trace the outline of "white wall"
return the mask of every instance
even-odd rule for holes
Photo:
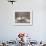
[[[31,34],[31,38],[34,40],[41,41],[39,40],[44,40],[42,41],[46,40],[46,0],[17,0],[17,2],[12,5],[11,3],[7,2],[7,0],[0,0],[0,40],[9,40],[13,39],[14,40],[17,36],[18,32],[26,32]],[[15,26],[11,24],[14,19],[13,20],[16,9],[17,10],[24,10],[24,9],[28,10],[32,9],[33,13],[33,25],[31,26]]]

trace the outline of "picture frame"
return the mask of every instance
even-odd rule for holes
[[[13,12],[14,14],[11,16],[11,25],[13,25],[13,26],[32,26],[33,23],[33,13],[32,13],[32,9],[31,10],[16,10]],[[17,20],[18,17],[19,19]],[[21,16],[21,17],[20,16]],[[28,16],[28,17],[27,17]],[[20,17],[20,18],[19,18]],[[27,20],[28,20],[28,21]]]
[[[15,25],[18,26],[31,26],[32,24],[32,20],[33,22],[32,17],[32,10],[16,10],[15,13]]]

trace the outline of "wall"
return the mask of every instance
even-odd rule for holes
[[[9,1],[8,3],[7,0],[0,0],[0,40],[12,40],[10,39],[14,40],[15,40],[15,39],[17,36],[18,32],[25,32],[30,34],[32,39],[35,40],[39,41],[42,40],[44,40],[42,41],[46,40],[46,35],[45,37],[46,33],[46,0],[17,0],[17,2],[12,5]],[[12,23],[14,19],[13,20],[16,9],[17,10],[24,10],[24,9],[28,10],[32,9],[33,13],[33,25],[31,26],[16,26],[13,24],[12,26]]]

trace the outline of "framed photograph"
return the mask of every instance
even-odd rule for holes
[[[18,25],[32,25],[32,11],[26,11],[28,10],[24,11],[16,11],[15,14],[15,24]]]
[[[16,11],[15,14],[15,25],[32,25],[32,10],[30,11]]]

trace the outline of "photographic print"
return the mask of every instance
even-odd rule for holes
[[[32,12],[28,11],[17,11],[19,12],[15,12],[15,24],[18,25],[32,25]]]

